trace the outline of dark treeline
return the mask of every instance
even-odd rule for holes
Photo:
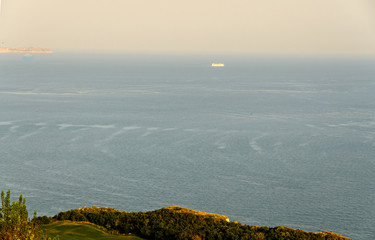
[[[201,214],[196,214],[189,212],[181,212],[181,209],[168,209],[164,208],[159,210],[147,212],[125,212],[119,211],[109,208],[101,208],[94,207],[88,208],[77,209],[59,213],[52,218],[44,217],[40,217],[34,220],[37,222],[46,224],[50,221],[58,220],[87,221],[106,228],[110,231],[125,234],[134,234],[147,239],[191,239],[195,240],[204,239],[229,239],[274,240],[346,240],[349,239],[330,232],[314,233],[282,227],[263,227],[244,225],[237,222],[229,222],[222,218],[218,218],[214,216]]]

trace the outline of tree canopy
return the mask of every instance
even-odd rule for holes
[[[11,203],[11,196],[9,189],[6,194],[1,190],[1,198],[0,221],[0,240],[44,240],[48,237],[42,232],[37,225],[32,223],[28,216],[28,211],[26,205],[26,199],[20,194],[18,201]],[[36,218],[36,211],[34,215]]]

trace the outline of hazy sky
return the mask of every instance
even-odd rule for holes
[[[136,52],[173,52],[208,53],[293,54],[375,54],[375,0],[188,0],[69,0],[5,0],[1,23],[2,29],[0,39],[6,46],[39,46],[43,47],[94,50],[112,50]]]

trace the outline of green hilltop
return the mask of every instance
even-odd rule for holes
[[[88,207],[61,212],[49,220],[52,221],[81,221],[93,223],[103,227],[108,231],[118,234],[129,234],[138,236],[147,239],[190,239],[194,240],[205,239],[242,239],[265,240],[292,240],[297,239],[310,240],[348,240],[350,239],[331,232],[325,232],[315,233],[283,227],[262,227],[245,225],[235,221],[231,223],[227,217],[222,215],[202,212],[180,207],[175,206],[171,207],[166,207],[158,210],[145,212],[126,212],[104,207]]]
[[[152,239],[171,239],[211,240],[209,239],[248,240],[348,240],[350,239],[331,232],[314,233],[283,227],[264,227],[246,225],[235,221],[231,222],[228,217],[222,215],[197,211],[177,206],[167,207],[157,210],[145,212],[127,212],[105,207],[85,207],[58,213],[53,217],[37,217],[35,212],[32,221],[28,217],[25,200],[21,195],[18,201],[10,203],[10,190],[6,194],[1,191],[0,228],[0,240],[27,239],[39,240],[60,239],[72,240],[79,239],[125,239],[129,240]]]

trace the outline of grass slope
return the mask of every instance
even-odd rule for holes
[[[117,235],[111,234],[107,232],[92,224],[83,223],[67,222],[58,222],[45,225],[41,226],[50,237],[59,236],[59,240],[79,240],[83,239],[92,240],[102,240],[106,239],[121,240],[142,240],[142,238],[134,236],[129,236]]]

